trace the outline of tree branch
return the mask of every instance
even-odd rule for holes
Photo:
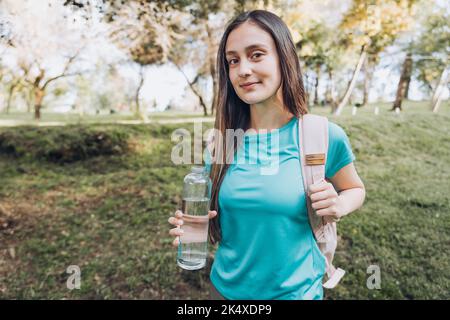
[[[199,75],[198,73],[197,75],[193,82],[190,81],[187,76],[184,72],[181,67],[176,64],[175,62],[171,61],[176,67],[183,75],[185,78],[191,89],[194,93],[195,94],[199,97],[200,97],[200,95],[196,89],[195,90],[194,83],[198,81]]]
[[[58,79],[64,77],[72,76],[82,74],[79,72],[74,73],[70,74],[67,74],[67,72],[69,68],[73,62],[77,57],[83,48],[85,46],[83,46],[77,50],[72,56],[70,56],[61,74],[54,77],[50,78],[46,81],[42,87],[42,89],[45,89],[49,83]]]

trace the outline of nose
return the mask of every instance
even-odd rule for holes
[[[250,63],[244,60],[242,60],[239,65],[238,73],[239,77],[245,78],[252,74]]]

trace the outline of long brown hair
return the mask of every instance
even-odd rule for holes
[[[214,130],[219,137],[226,137],[226,129],[236,129],[248,130],[250,115],[250,106],[240,99],[236,93],[229,78],[229,71],[225,53],[226,42],[231,32],[246,21],[251,21],[270,34],[275,43],[280,63],[282,96],[285,110],[289,112],[298,118],[302,115],[307,113],[307,108],[304,88],[299,61],[291,35],[285,23],[276,15],[270,12],[261,9],[242,13],[228,23],[219,45],[217,56],[218,84],[218,95]],[[213,151],[210,175],[212,182],[211,202],[210,209],[217,211],[218,215],[209,222],[209,237],[212,245],[221,240],[221,230],[219,220],[220,214],[218,204],[218,198],[220,187],[230,163],[229,159],[236,152],[237,148],[233,142],[233,149],[225,150],[231,144],[223,143],[222,139],[214,135],[213,142],[209,144]]]

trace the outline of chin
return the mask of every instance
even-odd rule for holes
[[[261,100],[250,98],[251,99],[247,98],[241,98],[241,100],[247,104],[250,104],[248,105],[257,103]]]
[[[240,96],[241,100],[250,105],[251,104],[255,104],[260,103],[265,101],[270,97],[253,96],[255,97],[247,96],[243,96],[245,97],[241,97]]]

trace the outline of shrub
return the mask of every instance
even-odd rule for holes
[[[6,154],[16,157],[29,157],[59,163],[66,163],[78,161],[102,155],[118,155],[127,153],[129,150],[128,142],[129,134],[123,130],[118,129],[91,128],[83,126],[68,126],[57,128],[39,128],[21,127],[0,133],[0,153]]]

